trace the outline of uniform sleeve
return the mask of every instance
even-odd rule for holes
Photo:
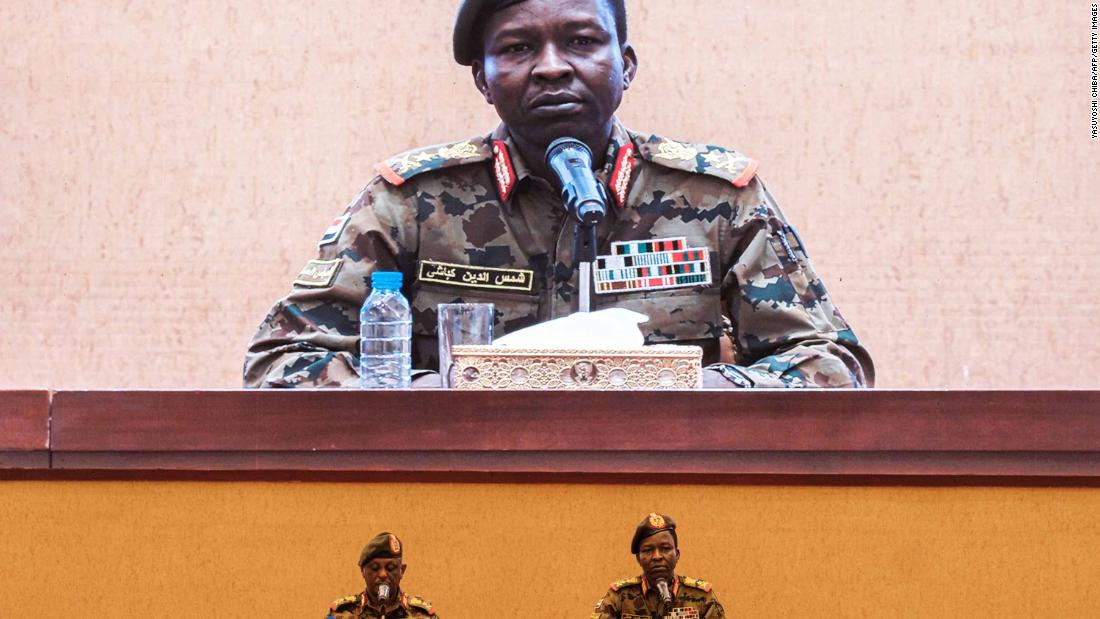
[[[597,603],[589,619],[620,619],[621,610],[618,595],[615,591],[609,590]]]
[[[716,597],[712,593],[705,609],[702,619],[724,619],[726,616],[723,607]]]
[[[873,385],[873,367],[871,359],[833,302],[812,265],[798,234],[786,220],[774,200],[759,179],[754,179],[740,196],[727,247],[723,247],[723,267],[727,269],[722,283],[723,303],[731,321],[736,350],[736,366],[721,368],[724,375],[739,386],[763,388],[808,387],[864,387]]]
[[[370,274],[377,269],[404,271],[408,286],[415,260],[410,258],[415,240],[415,222],[403,194],[376,178],[346,209],[343,224],[339,218],[322,239],[317,260],[308,264],[323,276],[312,278],[299,276],[289,294],[275,304],[257,330],[246,353],[243,376],[244,386],[257,388],[332,387],[358,387],[358,350],[359,310],[369,290]]]

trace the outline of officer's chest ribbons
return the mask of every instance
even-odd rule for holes
[[[700,619],[700,612],[696,609],[683,607],[673,609],[670,613],[666,615],[666,619]]]
[[[735,151],[712,145],[692,144],[672,140],[658,136],[651,136],[640,144],[638,152],[643,159],[662,166],[699,174],[703,174],[724,179],[739,188],[745,187],[755,177],[759,164],[753,159]]]
[[[388,182],[398,187],[419,174],[451,167],[486,161],[493,157],[493,149],[482,136],[465,140],[408,151],[379,163],[375,167],[376,171]]]
[[[712,284],[709,249],[705,247],[688,247],[685,237],[674,238],[616,242],[611,245],[611,255],[597,257],[596,265],[595,287],[597,294],[609,294],[707,286]]]

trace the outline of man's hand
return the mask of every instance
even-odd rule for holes
[[[704,369],[703,374],[703,389],[739,389],[739,387],[728,380],[718,371],[709,369]]]
[[[442,388],[442,383],[441,376],[437,373],[431,372],[422,375],[413,380],[411,387],[414,389],[438,389]]]
[[[718,366],[713,366],[704,368],[703,375],[703,389],[739,389],[752,388],[754,385],[752,380],[751,380],[741,372],[731,366],[719,364]]]

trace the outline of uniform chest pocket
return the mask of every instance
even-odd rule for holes
[[[491,303],[495,305],[494,338],[508,333],[538,323],[540,301],[538,296],[524,293],[501,292],[480,290],[420,282],[415,286],[411,303],[414,321],[413,332],[419,335],[436,337],[438,323],[437,306],[441,304],[456,303]]]
[[[722,333],[722,319],[720,291],[716,288],[706,288],[701,290],[685,289],[614,295],[594,295],[593,302],[597,309],[616,307],[632,310],[649,316],[649,322],[639,325],[645,336],[647,344],[675,343],[673,342],[719,338]]]

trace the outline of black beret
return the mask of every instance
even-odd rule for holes
[[[470,66],[481,54],[481,41],[474,41],[474,36],[478,33],[481,20],[495,12],[524,1],[525,0],[462,0],[457,13],[453,34],[453,48],[455,60],[461,65]]]
[[[678,541],[676,531],[676,525],[673,519],[669,516],[657,513],[651,513],[638,524],[631,543],[631,554],[638,554],[639,548],[642,541],[647,538],[663,531],[669,531],[673,538],[674,544],[678,545]]]
[[[387,532],[383,532],[374,537],[363,549],[360,555],[359,562],[359,566],[361,567],[370,561],[376,558],[402,558],[403,550],[402,544],[396,536]]]

